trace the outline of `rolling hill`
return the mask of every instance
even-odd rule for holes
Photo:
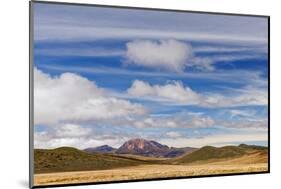
[[[131,151],[121,151],[125,153],[108,153],[92,152],[90,153],[70,147],[64,147],[53,149],[34,149],[34,156],[35,160],[34,165],[36,174],[41,173],[63,172],[76,171],[102,170],[143,165],[169,165],[200,164],[200,165],[212,163],[219,164],[243,164],[264,163],[268,163],[268,151],[267,147],[242,144],[238,146],[231,146],[217,147],[207,146],[197,149],[193,148],[191,152],[189,147],[185,148],[171,148],[167,146],[152,142],[146,143],[148,141],[138,141],[139,143],[133,145],[129,143],[124,146]],[[172,158],[164,158],[165,153],[178,153],[177,150],[188,150],[182,156],[175,156]],[[154,156],[146,156],[146,154],[152,154]]]
[[[258,154],[262,154],[267,156],[267,147],[258,146],[242,144],[238,146],[226,146],[218,148],[216,147],[210,146],[206,146],[199,149],[191,153],[170,161],[177,164],[177,163],[181,164],[182,163],[189,163],[201,161],[214,160],[227,159],[231,159],[253,154],[257,153]]]
[[[120,167],[130,166],[134,166],[142,164],[146,164],[148,162],[128,157],[116,156],[108,154],[90,154],[86,152],[74,148],[68,147],[62,147],[55,149],[50,150],[42,149],[34,149],[35,167],[35,173],[61,172],[66,171],[96,170],[109,169]]]

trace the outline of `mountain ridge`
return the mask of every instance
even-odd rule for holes
[[[92,147],[84,149],[83,151],[90,153],[114,153],[117,149],[112,147],[108,145],[101,145],[103,146]]]
[[[149,157],[154,157],[171,158],[178,157],[184,154],[190,153],[198,148],[188,147],[178,148],[174,147],[170,147],[162,144],[153,140],[148,140],[141,138],[135,138],[124,142],[121,146],[117,149],[107,145],[104,145],[92,148],[88,148],[84,149],[85,152],[92,153],[105,153],[122,154],[126,154],[139,155]]]
[[[148,140],[141,138],[135,138],[124,142],[119,148],[114,148],[108,145],[104,145],[91,148],[87,148],[82,151],[93,154],[96,153],[106,154],[125,155],[134,155],[147,157],[166,158],[178,158],[182,156],[186,156],[190,153],[196,159],[204,158],[207,154],[209,155],[205,158],[221,158],[216,154],[221,154],[222,158],[223,157],[231,156],[229,157],[237,156],[245,154],[244,152],[248,150],[267,150],[267,147],[254,145],[241,144],[237,146],[226,146],[222,147],[204,146],[200,148],[186,147],[179,148],[175,147],[171,147],[162,144],[153,140]],[[191,161],[190,159],[185,161]]]

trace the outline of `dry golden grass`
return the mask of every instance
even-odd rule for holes
[[[220,174],[240,173],[257,172],[264,172],[268,170],[268,166],[267,162],[263,163],[248,162],[244,162],[244,159],[249,159],[244,157],[241,159],[220,161],[216,163],[214,162],[210,162],[203,164],[199,165],[144,165],[122,168],[107,170],[89,171],[73,172],[51,173],[47,174],[35,174],[35,186],[46,185],[65,184],[78,183],[99,182],[129,180],[145,179],[162,178],[175,177],[198,176]]]

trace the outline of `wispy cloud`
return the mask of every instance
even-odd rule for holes
[[[46,56],[61,57],[66,56],[85,57],[107,57],[122,56],[126,53],[123,50],[115,49],[94,48],[90,47],[91,48],[70,48],[66,47],[60,48],[55,48],[49,47],[51,48],[43,49],[35,49],[35,51],[36,55],[41,56]]]
[[[256,55],[265,56],[268,52],[267,46],[263,46],[257,45],[253,46],[249,45],[231,45],[227,44],[223,45],[209,44],[203,44],[197,45],[197,43],[193,44],[187,41],[183,40],[168,39],[162,40],[151,40],[145,39],[147,40],[132,40],[126,41],[126,44],[124,44],[124,47],[115,48],[110,46],[104,46],[103,41],[91,42],[91,45],[87,45],[81,46],[81,42],[78,46],[75,42],[59,43],[61,42],[50,42],[51,46],[43,47],[45,48],[35,46],[35,53],[39,55],[56,56],[109,56],[107,57],[114,56],[122,56],[126,55],[126,45],[130,44],[134,42],[139,42],[135,44],[142,44],[147,43],[148,45],[158,47],[162,42],[176,41],[182,44],[185,44],[189,49],[192,45],[192,53],[197,53],[201,55],[211,55],[224,55]],[[71,46],[72,44],[76,44],[76,46]],[[40,42],[37,44],[45,44]],[[62,46],[60,45],[65,44]]]
[[[35,55],[38,56],[67,57],[71,56],[80,57],[118,57],[127,60],[122,63],[132,65],[157,69],[158,70],[160,69],[172,72],[184,72],[185,69],[194,68],[206,71],[211,71],[215,70],[215,65],[218,63],[225,63],[237,61],[254,60],[266,60],[267,56],[265,52],[261,52],[260,48],[240,47],[217,47],[215,46],[211,47],[207,46],[199,47],[194,47],[189,43],[182,41],[170,39],[163,40],[135,40],[125,43],[126,49],[120,48],[105,48],[101,43],[100,47],[93,47],[89,46],[83,47],[76,47],[68,46],[56,48],[52,46],[45,48],[35,48]],[[238,53],[230,53],[228,52],[240,52]],[[202,53],[199,56],[198,53]]]
[[[176,74],[168,72],[162,71],[161,72],[157,71],[140,71],[127,69],[107,67],[78,66],[64,65],[53,65],[41,64],[37,67],[51,71],[71,72],[76,73],[98,74],[111,75],[119,75],[138,76],[161,77],[165,77],[170,78],[168,77],[181,78],[202,79],[206,80],[219,81],[231,83],[253,83],[257,85],[267,86],[267,79],[261,77],[262,73],[261,71],[249,71],[240,69],[232,70],[224,70],[213,72],[192,72],[178,73]],[[243,76],[244,80],[241,80],[241,76]]]
[[[251,134],[222,134],[209,136],[197,138],[186,138],[180,137],[176,139],[176,140],[172,138],[168,139],[167,138],[163,139],[160,139],[160,142],[172,145],[172,146],[183,147],[187,146],[200,147],[208,145],[217,146],[217,147],[221,146],[230,145],[235,145],[243,143],[258,142],[262,142],[266,143],[267,141],[267,137],[268,137],[266,133],[253,133]]]
[[[231,118],[236,117],[240,117],[240,116],[244,117],[248,117],[253,116],[257,113],[256,112],[255,110],[241,110],[233,109],[235,110],[230,110],[229,113],[231,114]]]
[[[261,46],[241,46],[235,46],[224,45],[226,46],[218,45],[203,45],[192,48],[194,49],[192,50],[197,53],[231,53],[248,52],[265,53],[267,53],[267,47]]]
[[[51,5],[40,5],[40,3],[35,5],[35,40],[81,40],[110,39],[151,39],[155,38],[160,39],[170,38],[182,40],[199,41],[209,41],[221,43],[244,43],[265,44],[267,41],[267,18],[260,18],[240,16],[214,15],[205,14],[185,13],[139,10],[93,7],[89,9],[88,7]]]
[[[169,31],[169,32],[161,30],[162,31],[157,30],[141,29],[123,28],[107,27],[103,28],[85,27],[69,26],[54,25],[50,26],[41,26],[35,30],[36,34],[35,36],[37,41],[43,41],[47,40],[54,41],[85,41],[90,39],[91,41],[103,39],[125,40],[138,39],[170,39],[185,40],[193,42],[211,42],[220,44],[225,43],[239,44],[243,45],[255,44],[264,45],[267,41],[267,37],[263,38],[258,37],[234,35],[220,34],[211,34],[199,32],[194,33],[190,32]]]

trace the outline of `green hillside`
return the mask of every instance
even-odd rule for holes
[[[242,144],[244,145],[234,146],[226,146],[218,148],[217,147],[207,146],[201,148],[191,153],[174,160],[173,162],[176,163],[192,163],[192,162],[208,160],[215,159],[219,159],[234,158],[243,156],[252,152],[265,151],[267,150],[267,147],[255,146],[246,145]]]
[[[108,169],[127,166],[133,166],[147,163],[141,160],[128,157],[124,157],[107,154],[90,154],[71,147],[63,147],[55,149],[50,150],[42,149],[34,149],[35,165],[35,173],[44,173],[55,172],[72,171],[93,170],[97,170]]]
[[[239,147],[250,150],[268,150],[268,148],[264,146],[250,145],[245,144],[241,144],[237,147]]]

